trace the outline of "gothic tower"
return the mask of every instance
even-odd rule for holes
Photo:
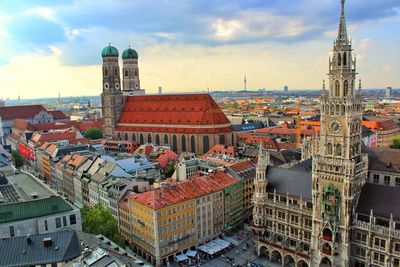
[[[123,107],[123,97],[120,86],[120,81],[119,64],[118,60],[119,54],[117,49],[113,46],[109,45],[102,50],[103,65],[102,69],[103,83],[103,91],[101,96],[102,100],[103,133],[104,137],[108,139],[112,139],[113,135],[114,128],[117,123]]]
[[[129,47],[129,48],[123,51],[122,55],[123,67],[122,72],[123,70],[123,95],[131,95],[144,94],[144,90],[140,90],[139,67],[138,69],[138,53],[133,49]]]
[[[320,102],[321,120],[321,127],[319,149],[313,159],[312,185],[313,207],[313,227],[311,251],[312,261],[310,266],[350,266],[350,228],[353,210],[357,203],[361,189],[366,180],[367,170],[367,157],[361,154],[362,100],[361,87],[355,93],[356,61],[352,54],[351,42],[348,38],[345,19],[344,7],[345,1],[341,0],[341,15],[337,39],[334,43],[332,59],[329,60],[329,85],[328,92],[323,88]]]
[[[254,180],[254,189],[253,200],[254,204],[253,213],[253,223],[256,230],[258,225],[259,227],[266,225],[267,218],[265,213],[266,207],[265,199],[267,199],[267,190],[266,190],[268,183],[268,179],[266,173],[267,168],[270,163],[270,155],[268,150],[264,153],[260,142],[260,147],[256,169],[256,176]],[[260,235],[264,235],[261,232]]]

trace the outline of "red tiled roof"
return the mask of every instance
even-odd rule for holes
[[[20,106],[12,106],[0,107],[0,117],[1,117],[3,121],[8,120],[13,120],[17,118],[22,119],[32,118],[36,115],[42,111],[48,111],[41,105],[22,105]]]
[[[56,120],[63,119],[67,119],[66,115],[61,111],[59,110],[51,110],[53,111],[48,111],[48,113],[50,113],[53,117]]]
[[[119,124],[125,123],[128,124],[160,124],[199,125],[209,125],[230,124],[230,122],[211,96],[207,94],[178,94],[176,95],[159,95],[137,96],[128,96],[125,103],[124,108],[119,120]]]
[[[180,128],[172,127],[174,128],[162,127],[143,127],[121,126],[117,126],[115,131],[130,131],[143,132],[147,132],[176,133],[191,133],[198,134],[203,133],[201,134],[208,133],[223,133],[232,132],[233,130],[232,126],[220,128]]]
[[[371,130],[388,130],[400,127],[392,120],[380,120],[382,121],[376,120],[371,120],[369,121],[364,121],[363,120],[362,125],[365,126]]]
[[[259,134],[263,133],[266,134],[288,134],[295,135],[296,133],[296,129],[294,128],[285,128],[281,127],[283,128],[264,128],[255,130],[255,133]],[[319,134],[316,130],[301,129],[301,134],[310,136]]]
[[[159,209],[174,204],[196,198],[197,197],[222,190],[227,187],[239,181],[232,176],[232,175],[226,172],[216,172],[218,173],[213,173],[208,176],[194,177],[192,179],[184,181],[175,185],[157,189],[136,195],[130,198],[133,200],[152,209]]]
[[[255,166],[251,161],[247,160],[243,161],[241,161],[229,166],[234,172],[238,173],[243,171],[246,170],[250,169],[255,168]]]

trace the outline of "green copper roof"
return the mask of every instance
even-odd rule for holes
[[[118,52],[117,48],[113,47],[110,43],[108,47],[103,48],[102,53],[102,57],[117,57],[119,56],[119,52]]]
[[[4,205],[0,205],[0,224],[7,223],[15,221],[25,220],[38,217],[46,216],[59,213],[71,211],[72,207],[65,202],[60,196],[52,196],[47,198],[9,204]]]
[[[122,59],[138,59],[138,53],[133,49],[129,47],[129,48],[123,51],[122,55]]]

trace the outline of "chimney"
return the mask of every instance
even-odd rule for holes
[[[31,244],[32,243],[32,239],[29,233],[26,237],[27,243],[27,244]]]
[[[47,237],[43,239],[43,243],[44,247],[50,247],[52,245],[52,241],[51,237]]]

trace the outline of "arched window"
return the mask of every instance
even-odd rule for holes
[[[334,115],[335,107],[335,106],[333,103],[330,107],[330,115]]]
[[[338,66],[341,66],[341,62],[342,60],[341,55],[342,54],[338,53]]]
[[[333,153],[333,148],[331,143],[328,143],[327,148],[329,156],[330,155]]]
[[[191,136],[191,142],[190,140],[191,144],[191,152],[194,153],[196,152],[196,150],[195,137],[193,136]]]
[[[344,96],[348,96],[349,90],[349,84],[347,80],[345,80],[344,83],[343,88],[344,86]]]
[[[160,145],[160,138],[158,134],[156,134],[156,144],[159,145]]]
[[[209,149],[209,138],[207,135],[203,137],[203,153],[206,153]]]
[[[173,151],[175,151],[176,153],[177,149],[177,139],[176,135],[173,135],[172,145],[173,149]]]
[[[336,154],[337,156],[341,156],[342,154],[342,148],[340,144],[337,144],[336,147]]]
[[[338,103],[336,106],[336,115],[340,115],[340,107]]]
[[[118,140],[121,140],[121,135],[118,131]]]
[[[223,134],[219,136],[219,144],[225,145],[225,137]]]
[[[164,136],[164,144],[167,144],[165,145],[169,144],[168,136],[166,133]]]
[[[128,77],[128,69],[126,67],[124,72],[125,74],[124,73],[125,77]]]
[[[128,135],[129,134],[125,133],[125,140],[128,141],[129,140]]]
[[[182,151],[186,151],[186,138],[183,134],[181,140],[182,145],[181,143],[182,147]]]
[[[134,133],[132,133],[132,141],[136,141],[136,134]]]
[[[107,77],[108,77],[109,74],[108,69],[106,66],[104,69],[104,76]]]
[[[152,143],[152,141],[151,134],[148,134],[147,141],[148,143]]]
[[[340,96],[340,85],[339,81],[336,81],[335,84],[335,95],[336,97]]]
[[[343,55],[343,65],[346,66],[347,62],[347,55],[345,52]]]
[[[144,139],[143,134],[140,134],[140,143],[143,144],[144,144]]]
[[[136,67],[135,72],[135,77],[139,76],[138,75],[138,69]]]

